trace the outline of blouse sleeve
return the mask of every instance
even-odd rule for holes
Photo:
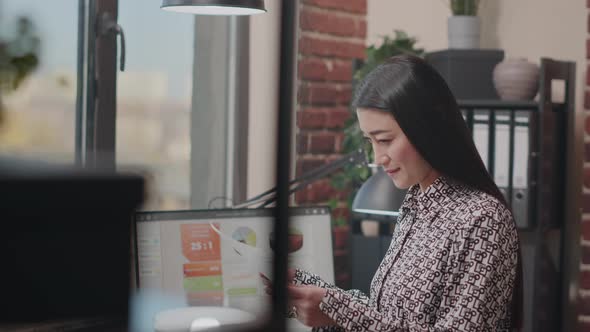
[[[323,280],[318,275],[302,270],[297,269],[295,273],[294,282],[297,285],[312,285],[323,288],[328,289],[337,290],[346,294],[360,303],[369,304],[369,297],[359,290],[347,290],[347,291],[340,289],[334,285]],[[343,327],[337,326],[314,327],[312,331],[315,332],[337,332],[344,331]]]
[[[387,317],[365,303],[357,301],[350,295],[337,289],[328,289],[320,305],[320,309],[340,326],[349,331],[488,331],[509,330],[510,322],[505,319],[510,311],[510,304],[516,273],[518,254],[518,237],[513,219],[509,211],[505,211],[501,215],[475,217],[461,229],[455,231],[454,242],[441,303],[438,309],[435,322],[423,325]]]
[[[369,297],[365,294],[359,290],[354,289],[350,290],[343,290],[332,284],[325,281],[319,276],[315,274],[302,270],[296,269],[294,280],[295,285],[312,285],[323,288],[328,289],[334,289],[347,294],[354,300],[367,305],[369,304]]]

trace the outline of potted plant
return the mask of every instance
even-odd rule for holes
[[[450,0],[449,4],[452,14],[448,19],[448,28],[449,48],[454,49],[475,49],[479,48],[480,34],[480,21],[477,15],[480,3],[481,0]]]
[[[371,45],[366,48],[366,60],[359,62],[356,69],[353,74],[353,87],[366,76],[365,75],[381,63],[392,56],[403,54],[409,54],[420,56],[424,55],[424,50],[415,46],[417,40],[401,30],[395,30],[393,38],[389,36],[383,36],[381,42],[376,45]],[[345,193],[344,203],[335,198],[330,201],[329,204],[333,211],[339,207],[344,207],[350,211],[355,194],[361,185],[372,173],[371,169],[367,166],[361,167],[354,165],[347,165],[342,171],[335,174],[331,177],[331,184],[334,189]],[[350,109],[351,115],[345,124],[344,131],[344,136],[342,144],[342,153],[351,153],[363,147],[368,153],[368,157],[372,158],[370,151],[370,144],[367,144],[359,127],[355,109]],[[335,245],[345,243],[349,234],[349,224],[346,215],[336,214],[333,218],[334,241]]]

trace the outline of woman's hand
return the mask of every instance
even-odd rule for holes
[[[321,311],[319,306],[326,293],[326,289],[315,286],[307,285],[302,286],[290,285],[289,284],[288,289],[290,300],[290,305],[294,307],[292,310],[296,312],[296,318],[302,323],[307,326],[314,327],[335,325],[334,321],[332,320]]]
[[[264,290],[268,295],[272,295],[272,282],[267,276],[262,273],[259,273],[260,276],[264,285]],[[287,270],[287,283],[288,285],[293,284],[294,279],[296,270],[291,268]]]
[[[321,326],[326,326],[335,325],[334,322],[320,311],[319,305],[326,293],[326,289],[315,286],[307,285],[299,286],[294,284],[295,269],[289,269],[287,274],[288,290],[290,301],[289,308],[291,308],[289,313],[294,318],[296,318],[305,325],[312,327]],[[272,294],[272,282],[265,275],[260,274],[265,288],[265,292],[270,295]]]

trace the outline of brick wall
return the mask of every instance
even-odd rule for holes
[[[352,94],[351,82],[352,74],[352,61],[356,58],[364,58],[366,27],[367,0],[303,0],[300,7],[299,28],[298,71],[297,144],[296,173],[300,175],[316,167],[336,159],[340,156],[343,134],[342,129],[349,116],[348,109]],[[331,198],[336,197],[343,198],[344,194],[335,191],[329,184],[329,179],[323,179],[313,183],[304,190],[299,191],[296,195],[296,203],[300,205],[325,204]],[[335,248],[336,283],[342,287],[349,286],[348,259],[347,247]],[[341,202],[340,207],[333,211],[333,217],[341,216],[348,217],[349,213]]]

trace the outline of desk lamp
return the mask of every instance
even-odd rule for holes
[[[264,0],[163,0],[161,7],[163,10],[194,14],[203,15],[249,15],[265,13]]]
[[[394,184],[392,180],[380,166],[379,169],[370,178],[365,181],[358,191],[353,201],[352,208],[353,212],[359,216],[369,219],[380,221],[392,221],[396,220],[399,214],[399,210],[405,197],[407,190],[398,189]]]
[[[312,170],[289,182],[289,189],[288,193],[292,194],[313,182],[329,175],[348,165],[367,166],[378,169],[375,173],[365,181],[356,194],[352,205],[352,209],[358,216],[373,220],[382,221],[395,221],[399,213],[400,208],[407,191],[396,188],[391,179],[381,167],[367,163],[366,153],[363,149],[359,149],[336,160]],[[277,188],[275,187],[252,198],[238,205],[233,208],[242,208],[249,207],[255,204],[260,203],[257,207],[266,207],[275,201]]]

